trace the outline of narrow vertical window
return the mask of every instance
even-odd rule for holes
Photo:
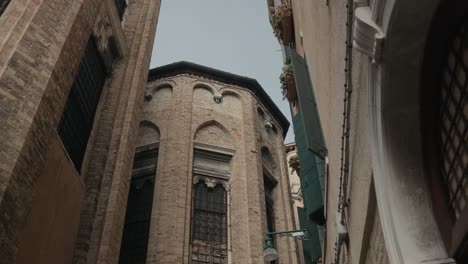
[[[208,187],[205,182],[199,181],[194,187],[193,229],[192,234],[192,263],[226,263],[227,253],[227,216],[226,191],[222,185],[217,185],[213,187]]]
[[[105,66],[101,58],[94,38],[90,37],[84,55],[81,61],[73,84],[70,91],[58,129],[58,133],[63,144],[74,165],[78,172],[80,172],[88,141],[92,128],[95,115],[99,101],[104,85],[106,77]]]
[[[274,192],[275,187],[277,184],[277,182],[274,176],[273,176],[276,169],[275,161],[270,151],[267,147],[262,147],[261,151],[261,155],[263,176],[264,204],[265,211],[263,213],[263,222],[267,224],[263,226],[263,233],[276,232],[275,221],[275,215]],[[276,247],[276,241],[273,235],[273,246]],[[277,263],[275,260],[270,263]]]
[[[275,216],[274,207],[273,190],[275,187],[276,183],[271,179],[267,176],[264,176],[264,182],[265,200],[266,212],[267,222],[267,226],[268,232],[274,232],[275,230]]]
[[[228,208],[226,187],[230,176],[230,163],[231,156],[202,150],[196,149],[194,159],[194,184],[193,188],[192,221],[191,254],[191,263],[195,264],[208,263],[227,263],[228,241]]]
[[[138,147],[135,156],[133,170],[128,198],[126,213],[119,259],[119,264],[142,264],[146,263],[147,249],[148,245],[150,224],[153,201],[155,174],[156,176],[157,157],[158,151],[156,143],[149,146]]]
[[[277,183],[272,176],[267,175],[268,172],[266,168],[264,168],[264,186],[265,206],[266,218],[267,228],[267,232],[274,232],[276,231],[275,224],[275,220],[274,199],[273,192],[275,187]],[[273,235],[273,246],[276,247],[276,241]],[[273,264],[277,263],[276,260],[271,262]]]

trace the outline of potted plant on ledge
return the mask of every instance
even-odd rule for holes
[[[294,102],[297,98],[297,94],[295,85],[293,69],[291,64],[290,63],[289,59],[287,59],[283,67],[283,71],[281,75],[280,76],[281,87],[282,91],[283,99],[287,98],[289,102]]]
[[[277,7],[273,16],[273,27],[275,35],[284,45],[289,45],[293,44],[294,40],[294,34],[293,19],[291,6],[285,4]]]
[[[296,154],[295,154],[291,156],[288,162],[289,166],[291,169],[291,173],[292,173],[296,172],[298,176],[299,174],[300,176],[300,160],[298,155]]]

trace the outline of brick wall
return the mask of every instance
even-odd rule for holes
[[[131,169],[135,147],[135,140],[141,117],[141,108],[144,98],[144,92],[159,13],[160,5],[160,0],[131,0],[128,5],[122,23],[127,55],[114,64],[112,75],[107,84],[108,86],[99,107],[99,114],[95,122],[92,141],[88,147],[84,174],[87,190],[84,208],[81,214],[80,232],[75,248],[74,263],[117,263],[118,259],[128,193]]]
[[[70,88],[88,37],[91,32],[94,20],[101,5],[101,1],[84,0],[80,1],[53,0],[47,1],[34,1],[18,0],[12,1],[0,19],[1,42],[0,51],[0,122],[2,126],[0,141],[0,229],[0,263],[15,263],[19,237],[25,225],[38,178],[46,157],[50,138],[54,134]]]
[[[275,176],[279,183],[275,190],[276,206],[276,226],[278,230],[289,230],[293,227],[286,171],[281,127],[275,123],[277,132],[269,131],[265,128],[265,120],[258,117],[257,107],[260,103],[251,92],[244,88],[225,84],[196,75],[181,74],[174,76],[166,77],[148,84],[147,95],[152,95],[152,99],[144,104],[143,119],[156,124],[161,132],[159,153],[155,188],[147,263],[188,263],[190,252],[190,240],[193,144],[196,142],[235,150],[231,166],[229,226],[229,257],[233,263],[263,263],[263,241],[265,237],[263,178],[261,166],[261,148],[267,146],[273,155],[275,162]],[[278,238],[279,263],[297,263],[295,253],[290,254],[294,247],[292,239]],[[217,103],[214,98],[214,94],[222,94],[221,102]],[[158,96],[164,97],[169,101],[159,101]]]
[[[27,222],[38,179],[48,152],[49,141],[55,133],[71,85],[86,44],[106,1],[88,0],[71,1],[65,0],[36,1],[32,0],[16,0],[11,2],[0,20],[0,122],[2,126],[0,133],[0,239],[0,263],[15,263],[19,237]],[[111,75],[108,79],[98,109],[81,176],[87,188],[81,214],[80,230],[75,248],[75,263],[116,262],[118,255],[125,203],[116,201],[106,188],[113,182],[119,185],[112,188],[126,200],[128,189],[123,186],[128,179],[134,148],[134,139],[140,116],[140,112],[159,11],[160,0],[130,0],[123,23],[124,43],[122,47],[125,56],[114,63]]]

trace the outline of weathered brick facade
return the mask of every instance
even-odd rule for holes
[[[114,1],[82,0],[78,1],[56,0],[41,1],[25,0],[15,0],[10,3],[0,18],[0,153],[0,263],[33,263],[60,263],[71,262],[80,263],[116,263],[119,251],[127,184],[134,151],[134,142],[154,38],[159,11],[160,0],[130,0],[121,24]],[[62,148],[56,132],[59,121],[87,42],[92,33],[96,38],[101,52],[106,53],[107,41],[113,40],[118,56],[112,63],[94,121],[93,131],[88,143],[87,152],[80,176],[66,168],[46,162],[56,160],[72,166],[65,152],[54,156],[58,147]],[[34,206],[45,206],[39,201],[60,201],[65,194],[56,190],[65,186],[59,184],[74,184],[75,196],[69,197],[76,205],[72,207],[45,203],[49,210],[54,205],[57,214],[70,212],[76,217],[68,222],[75,224],[65,229],[71,236],[58,237],[54,243],[34,232],[40,228],[60,233],[61,218],[50,218],[48,213],[43,213]],[[31,239],[42,245],[46,255],[31,254],[37,245],[27,244]],[[54,259],[46,256],[54,253],[63,257]],[[64,250],[59,244],[75,245]],[[62,178],[48,178],[61,173]],[[110,193],[109,186],[115,191]]]
[[[201,144],[215,148],[230,149],[234,152],[231,163],[231,177],[229,181],[228,254],[229,263],[263,263],[263,250],[266,228],[265,200],[262,167],[269,164],[262,164],[262,152],[268,149],[273,159],[273,174],[278,183],[274,190],[276,231],[293,230],[292,211],[283,140],[288,123],[264,92],[255,80],[238,76],[190,63],[181,62],[151,70],[146,92],[146,100],[143,110],[141,132],[138,139],[141,144],[152,143],[151,138],[160,142],[148,251],[147,263],[189,263],[191,246],[191,226],[194,146]],[[296,248],[293,238],[276,238],[279,257],[279,263],[297,263]],[[150,124],[158,129],[145,128]]]

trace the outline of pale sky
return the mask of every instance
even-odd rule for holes
[[[290,111],[287,101],[282,100],[279,78],[282,66],[282,60],[281,49],[278,41],[274,36],[268,18],[266,0],[239,0],[235,1],[221,0],[162,0],[160,14],[151,64],[152,68],[183,60],[195,63],[255,79],[259,82],[291,123]],[[291,124],[290,129],[285,142],[290,142],[294,140]]]

